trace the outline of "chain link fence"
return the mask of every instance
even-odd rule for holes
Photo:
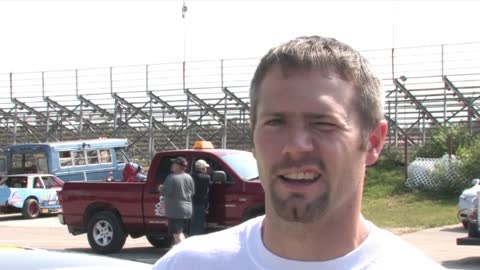
[[[460,190],[470,183],[470,179],[467,179],[463,170],[462,161],[459,160],[454,156],[445,155],[441,158],[424,158],[418,157],[408,165],[408,176],[405,185],[410,188],[415,188],[424,190],[439,191],[443,191]]]

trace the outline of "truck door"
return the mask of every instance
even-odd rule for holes
[[[226,173],[227,178],[226,182],[218,183],[212,182],[210,186],[209,197],[209,205],[207,219],[207,223],[214,223],[220,225],[232,225],[238,223],[243,214],[243,209],[241,209],[239,199],[241,197],[242,191],[241,181],[236,181],[227,168],[216,156],[212,156],[208,157],[204,156],[196,156],[191,160],[193,165],[197,159],[204,159],[210,166],[208,172],[210,174],[214,171],[222,171]]]
[[[164,183],[166,177],[170,174],[171,160],[177,157],[179,155],[166,155],[161,157],[157,164],[152,164],[151,170],[157,170],[155,171],[149,171],[147,182],[145,184],[143,205],[144,207],[144,223],[146,228],[146,232],[157,233],[167,232],[168,221],[165,215],[165,205],[162,197],[162,201],[161,202],[160,194],[158,189],[159,185]]]

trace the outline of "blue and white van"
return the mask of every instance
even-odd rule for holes
[[[92,140],[84,140],[44,143],[10,145],[2,148],[7,157],[8,168],[8,174],[38,173],[53,174],[65,181],[80,180],[102,180],[108,177],[112,177],[117,180],[121,180],[123,171],[126,164],[130,162],[124,150],[128,147],[128,141],[125,139],[96,139]]]

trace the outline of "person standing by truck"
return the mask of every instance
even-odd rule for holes
[[[195,172],[191,175],[194,181],[195,187],[195,193],[193,197],[193,214],[191,222],[190,235],[198,235],[204,233],[205,225],[205,218],[206,212],[208,205],[208,199],[209,187],[211,180],[211,178],[207,171],[210,166],[204,159],[200,159],[195,162]]]
[[[187,160],[183,157],[178,157],[174,159],[173,158],[171,167],[172,173],[168,175],[163,185],[159,186],[160,193],[165,199],[166,215],[168,219],[168,227],[169,233],[173,234],[176,245],[185,239],[185,232],[189,225],[189,222],[192,216],[192,199],[195,189],[192,177],[188,174],[185,171],[188,166]]]

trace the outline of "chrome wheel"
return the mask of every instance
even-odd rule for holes
[[[111,224],[104,220],[101,220],[96,223],[95,224],[93,230],[93,237],[96,243],[100,246],[104,247],[108,245],[112,242],[113,236],[113,229],[111,225]]]

